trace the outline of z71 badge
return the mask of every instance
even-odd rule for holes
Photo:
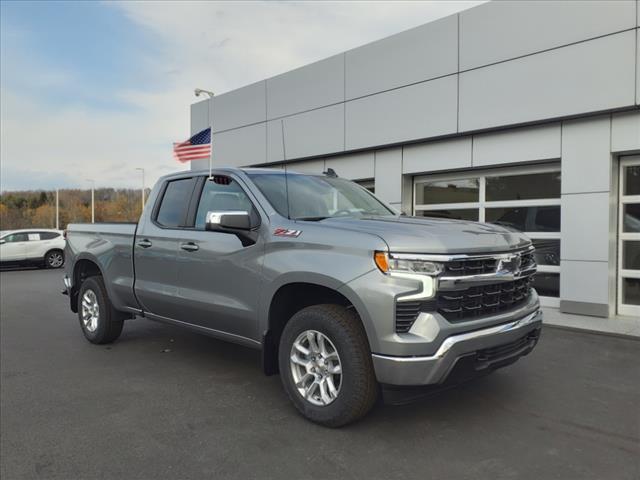
[[[273,233],[274,236],[289,237],[297,237],[303,232],[300,230],[288,229],[284,228],[276,228]]]

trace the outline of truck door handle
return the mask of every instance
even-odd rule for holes
[[[137,244],[139,244],[137,245],[143,248],[148,248],[152,246],[152,242],[151,241],[147,239],[142,239],[144,240],[140,240]]]
[[[187,242],[189,243],[182,243],[180,246],[181,249],[191,252],[199,250],[199,246],[192,242]]]

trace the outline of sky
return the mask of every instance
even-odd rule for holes
[[[189,168],[172,159],[172,143],[189,138],[189,105],[196,101],[192,91],[197,87],[223,93],[483,3],[475,1],[421,1],[289,2],[283,1],[227,2],[153,1],[37,2],[0,1],[0,191],[29,189],[88,188],[92,179],[97,187],[127,188],[140,186],[141,174],[136,168],[144,168],[148,187],[161,175]]]

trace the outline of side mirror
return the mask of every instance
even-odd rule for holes
[[[247,231],[251,229],[251,221],[250,214],[245,211],[209,211],[206,216],[205,230],[209,231],[213,231],[229,233],[237,233],[237,231]]]
[[[5,244],[6,242],[6,240],[2,239],[0,239],[0,245]]]

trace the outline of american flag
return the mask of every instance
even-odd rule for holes
[[[196,134],[184,142],[174,143],[174,158],[183,163],[188,161],[200,159],[206,159],[210,157],[211,153],[211,128],[208,128]]]

